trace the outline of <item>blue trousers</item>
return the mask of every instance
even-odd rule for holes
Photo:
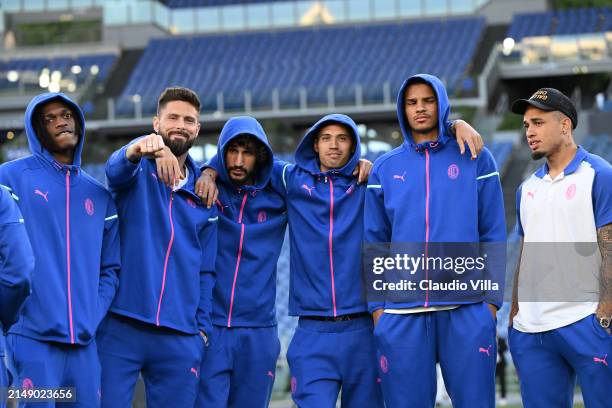
[[[496,326],[496,322],[487,306],[483,303],[462,306],[453,310],[405,314],[383,314],[374,330],[378,351],[379,370],[382,380],[382,387],[386,408],[434,408],[437,387],[436,372],[436,362],[440,363],[445,385],[455,408],[493,408],[495,404]]]
[[[19,407],[45,408],[58,407],[64,407],[87,408],[100,406],[100,368],[95,341],[85,346],[75,345],[53,342],[45,342],[19,335],[10,334],[7,338],[7,349],[9,356],[9,363],[15,376],[13,386],[21,388],[44,388],[75,387],[76,403],[32,402],[20,402]]]
[[[586,408],[604,408],[612,406],[612,398],[610,394],[612,387],[612,338],[599,324],[595,315],[590,315],[574,323],[554,330],[537,333],[525,333],[512,328],[509,333],[509,347],[518,373],[523,404],[527,408],[553,407],[558,408],[569,408],[573,406],[574,389],[578,378]]]
[[[280,345],[276,326],[256,328],[229,328],[215,325],[210,340],[210,350],[202,361],[199,391],[196,407],[207,408],[268,408],[274,383],[276,363],[280,350]]]
[[[334,408],[340,391],[342,390],[341,404],[342,408],[372,408],[383,407],[382,396],[376,368],[376,352],[372,333],[373,327],[372,319],[368,316],[352,320],[334,322],[313,320],[301,317],[287,353],[287,358],[292,375],[291,382],[292,397],[298,408]]]
[[[140,372],[144,378],[147,408],[164,407],[192,407],[195,402],[201,362],[206,346],[200,335],[185,334],[109,313],[98,330],[98,342],[100,361],[102,369],[102,407],[118,407],[127,408],[131,407],[135,385]]]

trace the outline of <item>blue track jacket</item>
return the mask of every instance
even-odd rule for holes
[[[19,312],[25,300],[30,294],[31,279],[34,266],[34,256],[21,213],[16,203],[17,197],[12,195],[7,188],[0,186],[0,320],[2,333],[6,333],[13,323],[17,320]]]
[[[272,179],[275,189],[287,199],[290,240],[290,278],[289,315],[300,316],[334,316],[362,312],[367,310],[360,274],[360,258],[363,230],[363,209],[365,186],[357,184],[357,177],[352,175],[361,155],[360,140],[356,124],[346,115],[332,114],[324,117],[311,127],[298,145],[295,156],[296,164],[276,162]],[[321,172],[318,156],[313,147],[314,138],[321,128],[330,124],[342,124],[352,131],[356,144],[354,153],[342,168]]]
[[[33,274],[32,293],[26,302],[18,321],[11,327],[10,332],[39,340],[84,345],[89,343],[94,337],[98,324],[106,314],[117,288],[120,262],[119,251],[119,229],[116,209],[110,193],[99,183],[81,169],[81,156],[85,135],[84,117],[79,107],[62,93],[46,93],[37,96],[28,105],[25,115],[25,128],[32,155],[3,164],[0,168],[0,183],[9,187],[12,193],[19,198],[18,202],[34,253],[36,264]],[[75,151],[72,165],[59,164],[41,144],[31,124],[36,107],[53,100],[59,100],[70,106],[81,125],[82,132]]]
[[[217,250],[217,212],[215,208],[208,209],[194,192],[195,182],[200,172],[189,154],[185,162],[189,175],[187,183],[175,192],[158,179],[155,160],[143,158],[137,163],[130,162],[126,157],[127,144],[112,154],[106,165],[107,180],[117,206],[121,223],[120,234],[122,239],[120,285],[116,298],[111,307],[112,312],[158,326],[169,328],[188,334],[196,334],[200,330],[211,333],[212,290],[215,282],[215,262]]]
[[[446,90],[439,79],[431,75],[419,74],[405,80],[399,92],[397,102],[397,113],[404,140],[401,145],[377,159],[370,174],[365,201],[365,243],[459,243],[496,242],[503,246],[506,240],[506,231],[502,189],[498,170],[490,151],[485,148],[476,160],[471,160],[469,155],[461,155],[456,141],[441,124],[447,123],[450,113],[450,107]],[[439,125],[437,141],[415,144],[405,113],[405,90],[418,77],[433,88],[437,96]],[[373,302],[368,305],[370,311],[382,308],[406,308],[428,306],[439,304],[423,298],[423,302],[407,303]]]
[[[229,327],[263,327],[276,325],[276,313],[275,309],[277,264],[284,237],[287,221],[285,199],[269,185],[273,164],[273,154],[263,129],[256,119],[246,116],[231,118],[223,128],[220,136],[217,154],[210,163],[219,175],[218,180],[219,195],[217,204],[219,212],[219,236],[216,266],[217,280],[214,290],[213,324]],[[243,134],[254,136],[267,147],[270,160],[266,166],[259,167],[254,185],[234,185],[229,177],[225,164],[225,151],[230,141]]]

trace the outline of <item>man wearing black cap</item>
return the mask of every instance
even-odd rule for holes
[[[541,88],[529,98],[514,101],[511,112],[523,115],[527,141],[534,159],[546,158],[546,163],[521,185],[517,192],[517,227],[522,238],[520,263],[515,278],[509,335],[509,346],[519,375],[522,398],[526,407],[572,407],[576,378],[580,383],[586,407],[609,407],[612,384],[612,359],[612,340],[610,328],[612,313],[612,168],[608,162],[576,145],[571,134],[579,122],[576,110],[570,99],[554,88]]]

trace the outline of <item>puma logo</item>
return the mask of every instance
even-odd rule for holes
[[[406,174],[405,170],[402,175],[393,175],[393,179],[401,180],[403,183],[405,180],[404,178]]]
[[[606,354],[603,359],[597,357],[593,357],[593,361],[596,363],[600,363],[606,366],[607,368],[608,364],[606,360],[607,358],[607,354]]]
[[[34,192],[34,194],[38,195],[44,198],[45,201],[48,202],[48,196],[47,198],[48,192],[43,193],[39,190],[37,188]]]
[[[492,346],[493,345],[489,345],[487,348],[479,347],[478,353],[484,353],[488,355],[490,358],[490,350]]]
[[[199,376],[198,372],[196,368],[191,368],[190,371],[196,378],[199,378]]]
[[[306,184],[303,184],[301,187],[307,191],[308,191],[310,197],[311,195],[312,197],[312,190],[314,190],[314,187],[310,187]]]
[[[535,191],[533,192],[529,191],[527,194],[527,196],[533,198],[531,199],[535,199]]]

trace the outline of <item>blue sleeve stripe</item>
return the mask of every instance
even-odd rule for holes
[[[105,218],[105,221],[108,221],[118,218],[118,215],[116,214]]]
[[[479,180],[489,178],[495,176],[499,176],[499,172],[495,171],[497,172],[494,172],[477,177],[476,180]]]

